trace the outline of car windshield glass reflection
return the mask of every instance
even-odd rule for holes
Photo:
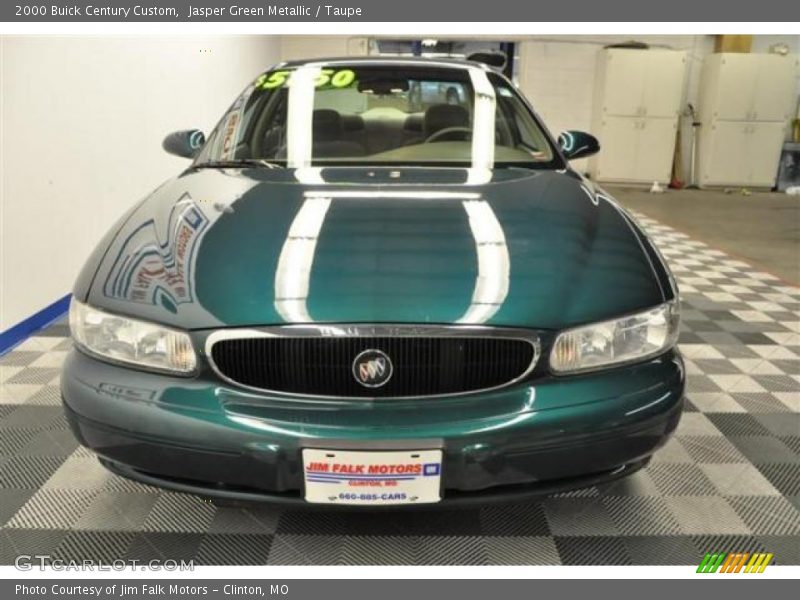
[[[196,165],[221,164],[256,166],[274,163],[300,169],[314,165],[363,164],[468,166],[483,169],[506,165],[523,166],[553,166],[557,160],[548,139],[522,99],[502,77],[478,67],[446,67],[440,66],[312,64],[300,67],[275,70],[262,74],[234,104],[219,124],[197,161]]]

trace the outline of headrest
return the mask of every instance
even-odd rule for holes
[[[337,111],[330,109],[315,109],[312,118],[314,139],[320,141],[324,140],[335,139],[339,137],[342,131],[342,121],[341,116]]]
[[[469,113],[465,108],[457,105],[443,104],[438,104],[430,106],[426,111],[424,122],[425,135],[429,136],[443,129],[454,127],[469,127]]]
[[[341,118],[343,130],[348,132],[359,131],[365,129],[364,119],[358,115],[342,115]]]
[[[404,130],[417,133],[422,133],[423,131],[424,115],[420,114],[410,114],[405,120],[404,125]]]

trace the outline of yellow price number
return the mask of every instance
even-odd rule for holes
[[[356,78],[355,72],[349,69],[336,70],[330,69],[322,69],[315,81],[315,88],[331,87],[334,88],[345,88],[350,86],[355,82]],[[281,70],[263,74],[257,78],[254,85],[256,89],[265,90],[275,89],[285,86],[288,82],[292,72],[288,70]]]
[[[329,86],[335,88],[345,88],[350,86],[355,81],[356,75],[352,70],[347,69],[336,71],[332,69],[323,69],[320,73],[315,82],[316,88]]]
[[[255,83],[256,89],[262,89],[266,90],[281,87],[287,83],[291,71],[287,71],[275,71],[270,73],[266,73],[259,76]]]

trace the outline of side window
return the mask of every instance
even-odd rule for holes
[[[497,102],[498,118],[501,114],[511,137],[508,143],[503,144],[515,147],[521,145],[527,149],[536,151],[540,149],[540,142],[533,137],[532,132],[538,130],[524,106],[508,87],[496,87],[498,93]]]
[[[271,95],[269,105],[262,113],[262,121],[256,129],[264,133],[254,136],[257,141],[256,149],[259,157],[270,158],[283,158],[286,148],[286,128],[288,95],[285,90],[281,90]]]
[[[526,121],[527,114],[520,111],[515,111],[514,115],[515,123],[515,127],[519,135],[520,143],[524,145],[531,150],[539,150],[539,142],[532,137],[529,118]]]

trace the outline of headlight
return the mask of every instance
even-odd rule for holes
[[[69,316],[71,333],[76,344],[89,353],[111,361],[125,363],[145,368],[182,374],[188,374],[194,371],[196,364],[196,356],[189,336],[184,332],[173,330],[154,324],[116,315],[106,313],[78,302],[72,299]]]
[[[601,322],[564,331],[557,336],[550,357],[550,366],[555,373],[568,373],[595,369],[644,359],[658,354],[671,347],[676,343],[679,329],[679,309],[677,301],[673,301],[644,312],[613,320]]]

